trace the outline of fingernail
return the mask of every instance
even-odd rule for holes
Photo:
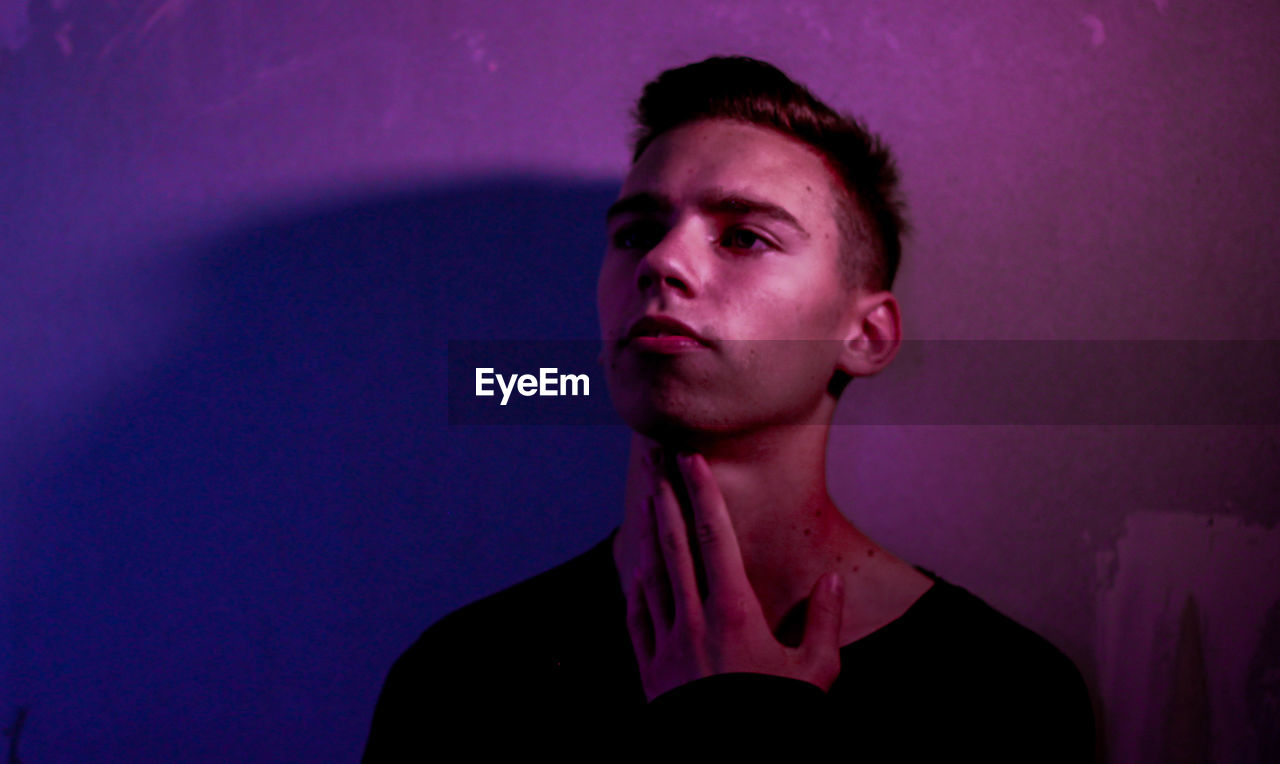
[[[832,595],[839,596],[843,593],[843,578],[838,573],[829,574],[827,586]]]

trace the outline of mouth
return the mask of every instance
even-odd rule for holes
[[[671,317],[659,315],[647,315],[635,322],[621,344],[634,346],[639,349],[657,352],[676,352],[707,347],[710,343],[687,325]]]

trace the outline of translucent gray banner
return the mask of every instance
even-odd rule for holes
[[[1206,425],[1267,426],[1280,424],[1280,341],[947,341],[906,341],[889,367],[874,377],[855,379],[845,391],[833,425]],[[620,425],[609,399],[600,357],[601,341],[453,341],[448,342],[449,423],[455,425]],[[755,363],[787,365],[808,354],[830,352],[812,341],[771,340],[765,341],[721,341],[691,354],[637,353],[639,373],[656,381],[665,375],[691,380],[729,378]]]

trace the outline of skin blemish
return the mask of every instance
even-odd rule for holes
[[[812,533],[811,529],[807,528],[805,528],[803,532],[804,536],[808,537],[812,535]]]
[[[867,550],[867,555],[868,557],[872,557],[875,555],[875,551],[873,548]]]
[[[855,565],[854,567],[853,565],[852,571],[855,573],[859,572],[859,566]]]

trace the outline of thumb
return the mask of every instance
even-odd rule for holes
[[[803,652],[805,660],[820,673],[820,684],[827,690],[839,672],[839,639],[844,603],[844,583],[841,574],[832,572],[822,575],[812,590],[806,617],[805,635],[800,648]]]

